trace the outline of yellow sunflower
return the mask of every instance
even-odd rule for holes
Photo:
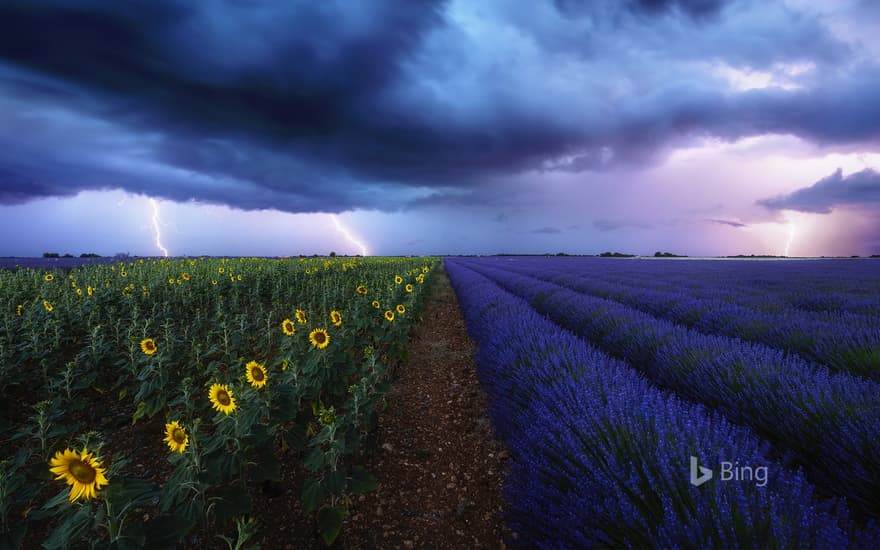
[[[424,282],[424,274],[419,274],[416,278],[417,282],[421,284],[425,283]]]
[[[381,305],[379,301],[378,300],[374,300],[372,303],[372,307],[373,307],[376,309],[380,309]]]
[[[342,325],[342,318],[341,313],[335,310],[331,310],[330,315],[331,321],[334,326],[339,327]]]
[[[307,318],[305,313],[303,310],[297,309],[295,312],[295,316],[297,321],[301,324],[305,324],[307,322]]]
[[[165,425],[165,436],[164,440],[172,452],[183,453],[188,445],[188,435],[183,427],[179,425],[179,422],[175,420]]]
[[[246,366],[246,377],[248,382],[255,388],[259,389],[265,386],[267,381],[267,371],[263,365],[254,361],[249,361]]]
[[[49,312],[53,311],[54,308],[53,307],[51,303],[45,300],[43,301],[43,305],[46,311]]]
[[[78,296],[82,296],[83,294],[82,289],[78,288],[76,289],[76,293]]]
[[[92,296],[96,289],[94,287],[88,286],[87,288],[87,292],[88,296]]]
[[[218,268],[218,274],[223,274],[225,273],[225,269],[222,267]]]
[[[393,311],[387,310],[386,310],[384,314],[385,319],[388,321],[393,321],[395,316]]]
[[[213,408],[228,415],[235,410],[236,406],[233,392],[227,385],[213,384],[209,391],[209,398],[212,403]]]
[[[329,344],[330,339],[329,335],[326,330],[322,328],[318,328],[311,331],[309,335],[309,340],[316,348],[321,349],[326,348]]]
[[[394,279],[394,282],[397,284],[401,284],[403,281],[402,277],[398,275],[396,275]]]
[[[413,292],[413,285],[411,284],[406,284],[405,288],[406,292],[410,293]]]
[[[174,285],[175,283],[175,279],[173,278],[169,278],[168,281],[170,285]]]
[[[54,280],[54,275],[50,273],[48,273],[44,276],[44,280],[47,282],[50,282]]]
[[[217,279],[212,279],[212,282],[211,280],[212,285],[216,286],[218,283]]]
[[[143,353],[147,355],[152,355],[157,352],[157,347],[154,339],[150,338],[146,338],[140,342],[140,346]]]
[[[290,336],[295,335],[295,325],[293,321],[289,319],[285,319],[282,323],[282,329],[285,335]]]
[[[190,275],[187,273],[185,271],[182,275],[182,279],[186,281],[189,281],[190,279]]]
[[[18,305],[17,308],[17,316],[21,316],[22,315],[23,305]]]
[[[401,315],[405,314],[406,310],[405,306],[401,304],[396,305],[396,309],[397,313]]]
[[[366,295],[368,291],[366,287],[362,285],[361,285],[357,287],[356,292],[361,295]]]
[[[105,474],[106,470],[101,466],[101,462],[91,453],[87,449],[77,452],[68,448],[63,451],[58,451],[50,461],[50,472],[56,475],[56,480],[63,480],[71,486],[69,498],[71,502],[81,499],[97,498],[97,491],[103,486],[108,484]]]

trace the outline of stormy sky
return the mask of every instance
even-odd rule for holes
[[[864,0],[747,0],[467,1],[177,2],[32,1],[0,4],[0,255],[33,256],[46,251],[186,255],[290,255],[303,253],[436,254],[515,252],[595,253],[611,249],[636,253],[840,255],[880,253],[880,38],[880,3]]]

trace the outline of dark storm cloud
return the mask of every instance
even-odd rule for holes
[[[818,181],[812,185],[783,196],[760,200],[759,204],[772,209],[789,209],[803,212],[824,213],[829,213],[837,206],[880,205],[880,172],[869,169],[854,173],[844,177],[840,168],[831,175]]]
[[[705,135],[731,139],[770,132],[789,133],[828,145],[880,141],[880,66],[849,63],[850,47],[833,36],[818,18],[772,3],[701,0],[651,0],[509,5],[503,2],[480,4],[433,2],[316,2],[259,4],[236,2],[69,3],[58,0],[0,4],[0,171],[0,203],[13,203],[88,189],[119,188],[181,201],[193,199],[251,209],[274,207],[286,211],[338,211],[355,208],[393,209],[475,204],[489,196],[480,190],[506,177],[526,172],[593,171],[654,163],[675,146]],[[771,89],[734,92],[708,68],[715,64],[761,69],[797,62],[811,62],[816,69],[793,90]]]
[[[717,224],[725,225],[737,228],[741,228],[748,227],[748,225],[743,223],[734,221],[718,219],[707,219],[706,221]]]

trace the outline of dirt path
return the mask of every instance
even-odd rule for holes
[[[422,321],[417,326],[411,340],[407,362],[399,371],[399,377],[388,397],[389,407],[379,422],[381,448],[369,466],[381,482],[379,490],[358,500],[338,542],[339,547],[364,548],[503,548],[501,512],[501,474],[507,454],[493,437],[486,411],[487,399],[477,380],[472,355],[472,348],[456,297],[443,268],[434,273],[435,280],[427,297]]]

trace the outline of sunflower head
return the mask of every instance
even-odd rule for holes
[[[254,387],[258,389],[262,388],[266,385],[267,379],[267,371],[263,365],[255,361],[249,361],[246,366],[246,377],[248,382]]]
[[[165,425],[165,436],[164,440],[172,452],[183,453],[188,445],[188,435],[184,427],[180,426],[178,421],[175,420]]]
[[[56,475],[56,480],[63,480],[71,486],[69,498],[71,502],[81,499],[97,498],[97,490],[108,483],[105,475],[106,471],[101,465],[99,459],[85,448],[79,453],[68,448],[63,451],[58,451],[50,461],[50,472]]]
[[[356,292],[360,295],[366,295],[368,291],[366,287],[363,285],[361,285],[357,287]]]
[[[401,284],[403,281],[402,277],[396,274],[394,280],[395,284]]]
[[[183,280],[188,281],[190,280],[190,275],[186,272],[184,272],[181,277]]]
[[[307,323],[307,318],[305,313],[303,310],[297,309],[295,312],[295,316],[298,323],[303,324]]]
[[[401,304],[396,305],[396,309],[397,313],[401,315],[405,314],[406,310],[405,306]]]
[[[47,273],[46,275],[45,273],[44,279],[46,282],[50,282],[54,280],[54,275],[51,273]]]
[[[295,325],[293,321],[289,319],[285,319],[281,324],[283,332],[286,336],[291,336],[295,334]]]
[[[335,310],[330,311],[330,317],[331,321],[334,326],[339,327],[342,325],[342,318],[341,313]]]
[[[326,348],[329,344],[330,339],[329,335],[326,330],[322,328],[318,328],[311,331],[309,335],[309,339],[312,344],[318,349],[322,349]]]
[[[393,311],[387,310],[386,310],[384,314],[385,319],[390,322],[391,321],[393,321],[395,316]]]
[[[22,315],[23,305],[18,305],[16,309],[17,316],[21,316]]]
[[[227,415],[228,415],[236,409],[236,405],[233,392],[227,385],[214,384],[210,387],[209,394],[209,398],[214,409]]]
[[[380,309],[381,305],[379,301],[378,300],[374,300],[372,303],[372,307],[373,307],[376,309]]]
[[[49,312],[53,311],[54,308],[53,308],[52,304],[48,301],[44,300],[43,303],[43,305],[46,311]]]
[[[406,292],[410,293],[413,292],[413,285],[411,284],[406,284],[405,288]]]
[[[155,354],[158,348],[153,338],[147,338],[140,341],[140,346],[143,353],[149,356]]]

